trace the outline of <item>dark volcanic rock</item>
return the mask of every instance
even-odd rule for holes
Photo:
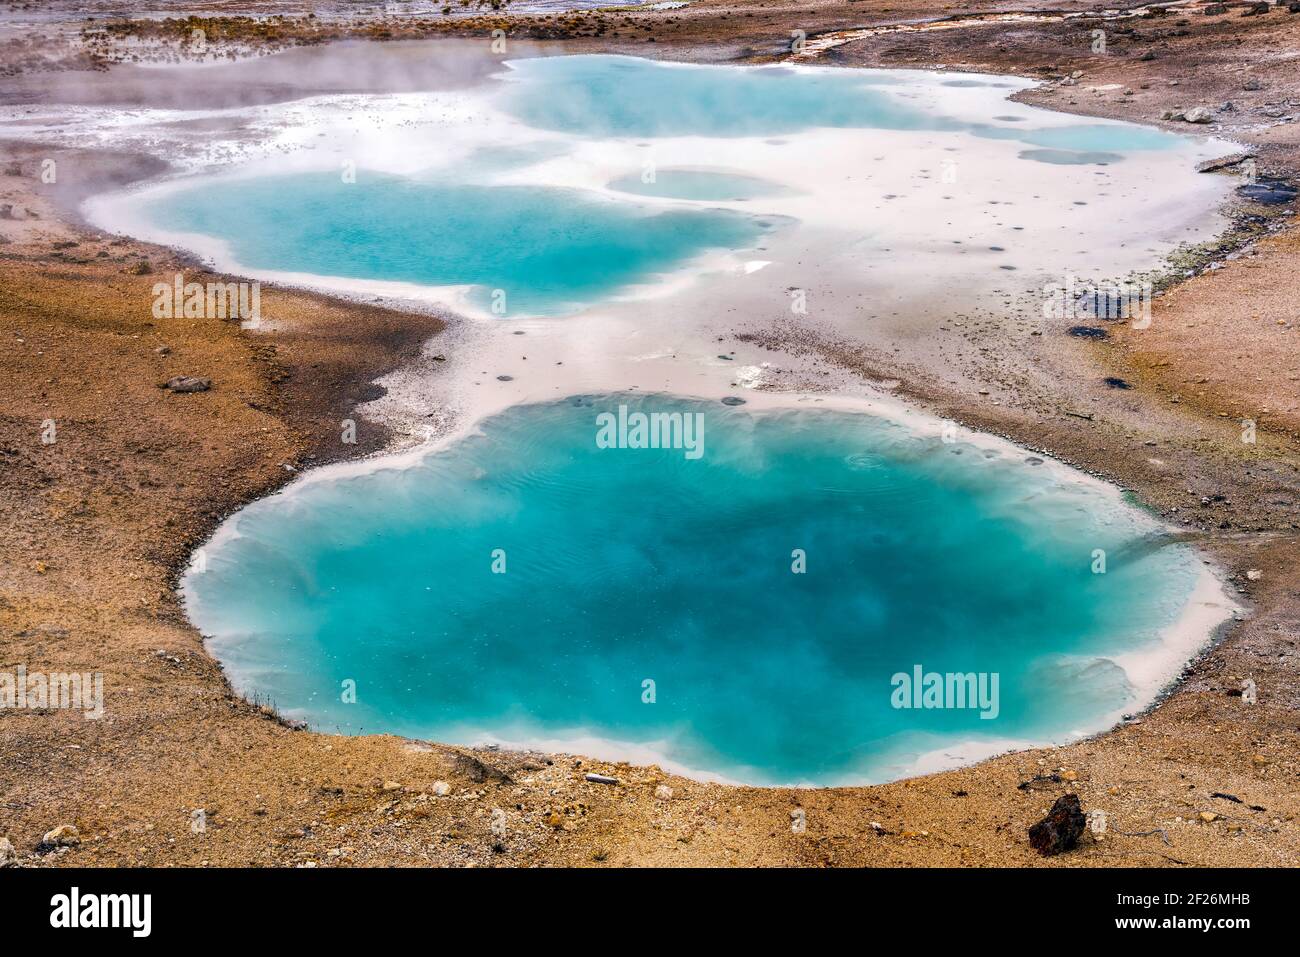
[[[1068,334],[1074,337],[1093,339],[1104,339],[1108,338],[1108,334],[1105,329],[1098,327],[1077,325],[1068,328]]]
[[[1042,855],[1051,856],[1067,851],[1075,847],[1086,826],[1086,820],[1077,795],[1072,793],[1058,798],[1050,810],[1046,818],[1029,828],[1028,832],[1030,845]]]

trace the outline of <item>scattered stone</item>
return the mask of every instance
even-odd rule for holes
[[[1105,834],[1107,827],[1107,815],[1105,811],[1100,809],[1093,809],[1088,812],[1087,819],[1089,828],[1094,835],[1099,837]]]
[[[156,355],[163,356],[171,355],[171,350],[169,346],[164,345],[157,347],[154,351]]]
[[[1205,823],[1210,823],[1218,819],[1220,817],[1216,813],[1208,811],[1202,811],[1198,816],[1201,821]]]
[[[506,784],[514,784],[513,779],[505,773],[467,754],[457,753],[454,759],[454,770],[465,775],[474,783],[483,783],[488,782]]]
[[[69,824],[63,824],[49,831],[43,836],[41,846],[51,849],[59,847],[76,847],[80,842],[79,832],[76,826]]]
[[[1242,682],[1241,696],[1244,704],[1251,705],[1257,704],[1258,698],[1258,690],[1256,684],[1253,679],[1247,678]]]
[[[1086,820],[1077,795],[1070,793],[1058,798],[1044,819],[1028,829],[1030,845],[1044,856],[1052,856],[1070,850],[1075,847],[1086,826]]]
[[[1039,774],[1028,780],[1022,782],[1018,785],[1018,789],[1023,791],[1036,790],[1051,784],[1061,784],[1062,780],[1059,774],[1054,773],[1049,775]]]
[[[208,391],[212,385],[211,379],[199,377],[183,375],[174,377],[168,380],[163,387],[174,393],[195,393]]]
[[[0,837],[0,868],[11,866],[15,862],[16,854],[15,847],[7,837]]]
[[[451,792],[451,787],[446,781],[437,781],[432,785],[432,790],[435,795],[441,797],[449,795]]]
[[[1222,15],[1227,13],[1227,6],[1222,3],[1211,3],[1204,7],[1201,11],[1203,15],[1210,16]]]
[[[660,784],[655,790],[654,795],[656,799],[663,801],[671,800],[673,796],[673,789],[666,785]]]
[[[586,773],[585,778],[586,782],[610,785],[615,785],[618,783],[617,778],[605,775],[593,773]]]
[[[1234,795],[1222,792],[1215,792],[1211,794],[1212,798],[1225,800],[1239,804],[1245,803],[1240,798]]]
[[[513,381],[513,376],[505,374],[503,374],[496,377],[498,381],[506,382]]]
[[[1111,376],[1104,379],[1104,383],[1109,387],[1114,389],[1127,390],[1131,389],[1132,385],[1122,378]]]
[[[134,263],[125,270],[129,275],[147,275],[153,272],[151,264],[147,260]]]
[[[1262,15],[1270,13],[1272,8],[1270,4],[1261,0],[1261,2],[1256,2],[1249,5],[1243,12],[1241,16],[1245,17],[1249,16]]]
[[[1077,325],[1069,328],[1067,332],[1070,336],[1088,339],[1106,339],[1110,336],[1107,331],[1100,327]]]
[[[1183,121],[1193,124],[1207,124],[1213,122],[1213,115],[1210,109],[1206,107],[1198,106],[1187,110],[1181,117]]]
[[[1205,173],[1216,172],[1237,166],[1256,155],[1252,152],[1240,152],[1219,158],[1202,162],[1196,166],[1197,172]]]
[[[402,786],[400,783],[393,781],[385,781],[381,789],[385,792],[393,792],[402,790]]]
[[[728,396],[721,400],[722,404],[729,406],[739,406],[745,404],[745,399],[733,396]]]

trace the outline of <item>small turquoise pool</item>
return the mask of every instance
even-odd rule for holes
[[[527,187],[462,185],[366,172],[345,183],[338,174],[308,173],[231,181],[222,188],[192,188],[157,199],[148,213],[158,221],[183,223],[187,231],[222,237],[237,260],[248,268],[434,286],[470,285],[473,303],[500,316],[563,313],[674,268],[707,250],[741,248],[754,244],[768,227],[755,218],[723,210],[655,210],[632,204],[610,203],[581,191]]]

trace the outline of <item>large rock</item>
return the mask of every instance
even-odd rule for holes
[[[1086,820],[1077,795],[1070,793],[1058,798],[1044,819],[1028,829],[1030,845],[1042,855],[1051,856],[1067,851],[1075,847],[1086,826]]]
[[[1183,115],[1182,119],[1186,122],[1196,124],[1205,124],[1213,121],[1213,115],[1209,108],[1201,106],[1197,106],[1187,110]]]

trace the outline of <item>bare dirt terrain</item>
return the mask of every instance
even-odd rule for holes
[[[156,173],[128,156],[57,154],[73,193],[51,194],[38,181],[45,151],[10,143],[0,156],[0,364],[0,670],[103,671],[107,714],[98,722],[66,710],[0,712],[0,836],[14,846],[2,856],[16,865],[684,865],[927,866],[1297,865],[1300,861],[1300,682],[1300,351],[1296,347],[1300,246],[1289,225],[1295,206],[1244,206],[1236,245],[1188,260],[1195,276],[1157,298],[1150,328],[1114,327],[1097,343],[1046,333],[1032,348],[1060,374],[1010,386],[1004,403],[951,390],[939,369],[895,368],[887,351],[773,331],[770,346],[814,354],[840,375],[898,379],[900,394],[969,426],[1007,435],[1111,479],[1188,531],[1228,572],[1248,612],[1156,709],[1094,740],[1004,756],[964,769],[875,787],[814,790],[732,788],[572,756],[473,751],[386,736],[338,737],[295,729],[233,693],[177,602],[176,574],[223,516],[316,462],[383,449],[395,437],[360,416],[357,446],[340,445],[339,428],[381,374],[410,361],[441,321],[284,290],[263,289],[264,333],[217,320],[154,320],[147,307],[153,282],[196,267],[167,250],[97,234],[67,213],[81,191]],[[1214,15],[1193,9],[1125,18],[983,23],[934,30],[913,27],[959,14],[1035,10],[1031,4],[705,3],[680,9],[518,18],[392,18],[381,23],[282,21],[258,38],[243,20],[209,24],[208,39],[291,46],[357,33],[379,39],[447,33],[483,38],[499,22],[521,41],[694,60],[759,62],[790,56],[791,31],[804,31],[818,62],[1012,72],[1045,80],[1024,98],[1057,109],[1195,129],[1163,114],[1205,105],[1212,130],[1255,152],[1260,177],[1295,175],[1300,94],[1300,14],[1235,4]],[[70,47],[72,32],[50,28],[0,83],[3,102],[57,102],[113,58],[110,40]],[[1064,793],[1109,814],[1109,833],[1045,859],[1030,849],[1026,830]],[[990,331],[970,343],[992,355],[982,373],[992,384],[1025,346]],[[211,390],[181,395],[158,386],[177,374],[211,378]],[[45,833],[65,823],[78,831],[60,847],[40,846]],[[830,32],[891,25],[910,28],[844,40]],[[132,68],[113,67],[115,96],[131,96]],[[185,38],[188,27],[151,24],[137,31]],[[1094,29],[1106,29],[1107,53],[1093,54]],[[617,777],[614,786],[585,782],[589,770]],[[1242,701],[1246,677],[1258,685],[1258,704]],[[492,810],[505,812],[505,836],[491,832]],[[791,812],[803,808],[807,832],[793,833]],[[1256,422],[1256,442],[1242,442],[1242,420]],[[1132,389],[1107,389],[1103,377],[1121,377]],[[41,442],[47,420],[55,422],[57,442]]]

